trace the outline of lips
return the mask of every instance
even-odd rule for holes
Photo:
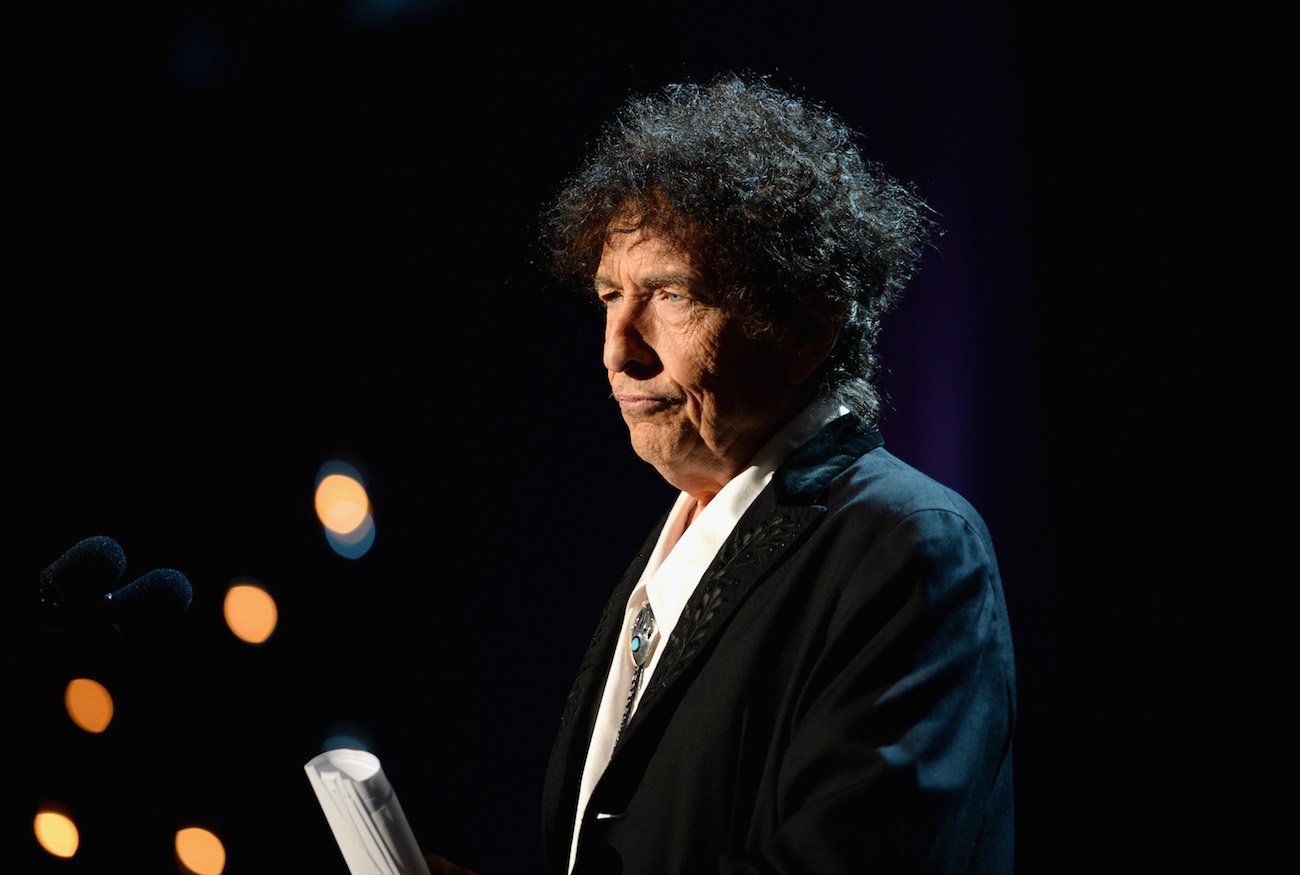
[[[675,405],[680,401],[675,397],[635,391],[615,392],[614,397],[623,413],[653,413]]]

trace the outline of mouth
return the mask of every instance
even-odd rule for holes
[[[679,400],[675,398],[637,392],[618,392],[613,395],[624,415],[648,414],[660,412],[678,404]]]

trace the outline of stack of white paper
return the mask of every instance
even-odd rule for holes
[[[430,875],[430,871],[397,798],[375,755],[366,751],[341,748],[324,752],[307,763],[305,769],[352,875]]]

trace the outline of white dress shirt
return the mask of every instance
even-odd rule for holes
[[[595,785],[605,770],[620,730],[634,668],[628,644],[632,622],[647,599],[655,616],[657,634],[628,715],[634,712],[663,653],[664,646],[694,589],[743,514],[766,485],[787,454],[830,421],[848,411],[830,399],[822,398],[812,403],[758,450],[749,466],[727,483],[687,527],[697,501],[684,492],[679,493],[643,574],[627,602],[621,634],[617,639],[581,781],[570,853],[569,872],[575,864],[580,822]]]

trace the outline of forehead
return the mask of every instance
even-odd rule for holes
[[[600,262],[597,268],[595,280],[598,287],[617,285],[629,278],[636,282],[649,274],[662,275],[666,270],[686,278],[698,276],[689,254],[675,247],[662,238],[639,229],[630,231],[615,231],[610,234],[603,248]]]

